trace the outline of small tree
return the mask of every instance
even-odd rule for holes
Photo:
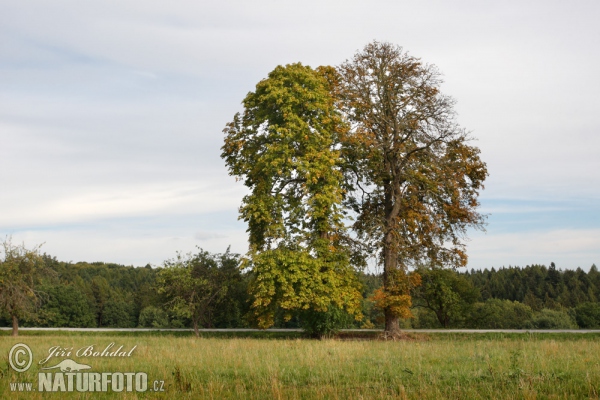
[[[184,257],[179,254],[176,259],[165,261],[164,267],[159,273],[157,280],[158,292],[164,294],[168,300],[167,307],[176,314],[191,320],[196,336],[199,336],[199,325],[208,323],[213,306],[228,293],[228,277],[222,265],[232,258],[237,259],[237,255],[229,253],[229,249],[224,255],[213,255],[201,249],[197,254]]]
[[[140,312],[139,319],[139,327],[146,328],[169,328],[169,322],[167,313],[163,310],[157,307],[153,306],[147,306]]]
[[[31,316],[40,304],[40,292],[36,288],[43,274],[47,275],[53,273],[46,266],[39,252],[40,245],[28,250],[23,244],[19,246],[12,245],[10,237],[2,243],[2,253],[0,257],[0,306],[12,321],[12,336],[18,336],[19,319]]]
[[[587,302],[578,305],[573,311],[575,315],[575,319],[577,323],[580,328],[589,329],[596,329],[600,328],[600,303],[594,302]]]
[[[422,278],[421,285],[414,290],[413,296],[416,306],[426,308],[434,312],[439,322],[444,328],[448,328],[452,323],[456,323],[464,319],[470,313],[470,309],[480,296],[479,292],[468,279],[451,269],[431,268],[422,268],[418,270]]]

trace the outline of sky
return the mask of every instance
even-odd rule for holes
[[[442,92],[455,98],[459,124],[470,131],[490,174],[480,198],[481,212],[488,215],[486,232],[470,231],[468,245],[469,269],[552,263],[563,270],[600,264],[600,51],[600,3],[596,1],[384,1],[228,1],[38,0],[18,1],[0,0],[0,237],[30,247],[42,244],[41,250],[63,261],[111,262],[135,266],[158,265],[180,253],[195,252],[198,247],[211,252],[247,252],[246,225],[236,217],[246,188],[230,176],[220,155],[225,124],[242,109],[241,100],[278,65],[298,62],[312,66],[341,64],[373,40],[393,43],[443,72]]]

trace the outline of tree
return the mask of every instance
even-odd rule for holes
[[[73,285],[59,285],[49,286],[43,289],[48,296],[39,312],[43,325],[50,327],[96,327],[96,319],[93,311],[84,294]]]
[[[213,306],[228,293],[228,276],[224,273],[223,266],[229,259],[238,259],[237,255],[227,252],[222,255],[213,255],[201,249],[196,255],[188,254],[185,258],[179,254],[176,259],[165,261],[164,267],[159,273],[157,280],[158,292],[165,295],[168,301],[167,306],[175,313],[191,320],[196,336],[199,336],[199,326],[207,322]]]
[[[215,302],[213,307],[214,313],[209,313],[209,326],[217,328],[245,328],[248,326],[243,317],[248,311],[249,304],[248,293],[248,275],[241,272],[239,255],[230,253],[228,248],[225,254],[220,255],[219,262],[221,270],[226,278],[227,291],[227,295],[222,297]]]
[[[354,227],[360,238],[379,253],[384,273],[384,295],[405,300],[398,292],[406,292],[409,268],[420,262],[438,266],[460,267],[466,265],[467,258],[463,241],[468,227],[482,227],[485,218],[477,212],[477,198],[487,174],[486,165],[479,159],[479,150],[469,144],[469,134],[455,122],[454,101],[440,92],[441,76],[434,66],[427,65],[406,53],[399,47],[386,43],[373,42],[338,68],[339,80],[333,90],[341,107],[352,128],[340,135],[348,193],[345,203],[357,213]],[[384,310],[386,331],[394,332],[399,330],[399,318],[405,307],[390,300]]]
[[[44,274],[51,275],[52,271],[47,269],[43,260],[39,253],[39,246],[29,249],[25,248],[24,244],[19,246],[14,246],[9,238],[2,242],[2,252],[0,260],[0,306],[8,315],[12,321],[12,336],[17,336],[19,320],[25,317],[32,316],[34,311],[40,304],[41,294],[36,288]]]
[[[139,322],[138,326],[145,328],[169,328],[169,322],[167,313],[163,310],[157,307],[153,306],[146,306],[140,313],[139,318]]]
[[[442,327],[448,328],[451,323],[455,323],[464,319],[470,312],[470,307],[479,299],[479,292],[468,279],[461,275],[450,269],[434,268],[422,268],[418,270],[422,280],[420,287],[416,287],[414,296],[416,305],[433,311]]]
[[[600,303],[596,302],[588,302],[580,304],[574,308],[575,319],[577,324],[580,328],[589,329],[596,329],[600,328]]]
[[[94,302],[95,309],[96,315],[96,323],[98,327],[106,326],[105,310],[111,294],[110,286],[107,280],[102,276],[95,276],[91,281],[90,289]]]
[[[132,328],[136,326],[136,318],[134,314],[134,308],[131,294],[127,293],[122,293],[118,290],[110,290],[110,296],[105,305],[103,310],[102,321],[102,326],[117,328],[118,327]]]
[[[335,71],[328,66],[316,70],[298,63],[275,68],[243,101],[244,111],[242,115],[236,114],[224,131],[226,136],[222,154],[231,174],[243,180],[251,193],[244,197],[239,217],[248,223],[249,251],[243,265],[253,271],[249,288],[252,298],[252,314],[261,329],[272,326],[277,308],[285,309],[285,319],[291,318],[293,312],[310,310],[317,313],[325,313],[333,307],[343,309],[360,319],[360,285],[350,262],[351,253],[344,230],[342,206],[343,194],[339,136],[346,127],[335,108],[330,78],[335,77]]]

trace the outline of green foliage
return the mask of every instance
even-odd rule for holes
[[[132,328],[136,326],[136,321],[133,304],[130,297],[126,298],[117,294],[113,294],[107,301],[103,310],[102,326],[115,328],[120,327]]]
[[[334,109],[327,82],[323,75],[306,66],[294,64],[275,68],[268,77],[256,85],[256,91],[248,94],[243,102],[245,109],[243,116],[237,114],[225,130],[226,136],[222,154],[232,174],[242,179],[251,190],[251,194],[245,197],[240,212],[240,217],[248,223],[249,241],[255,251],[277,247],[278,241],[284,241],[286,245],[297,244],[319,248],[331,244],[320,234],[335,234],[341,227],[341,214],[339,210],[342,194],[339,152],[333,148],[337,132],[341,127],[341,121]]]
[[[345,309],[352,314],[360,315],[360,294],[358,280],[345,259],[335,260],[336,253],[325,254],[320,258],[315,257],[305,251],[293,251],[282,248],[261,252],[254,257],[253,278],[250,282],[249,289],[254,297],[252,305],[255,317],[261,327],[266,328],[273,325],[276,311],[279,307],[285,311],[284,319],[288,321],[296,310],[310,310],[317,313],[326,313],[331,306]]]
[[[359,272],[358,277],[363,286],[362,297],[362,313],[365,317],[365,321],[356,327],[375,328],[382,328],[384,325],[384,320],[383,309],[376,307],[376,303],[373,298],[376,290],[382,287],[383,283],[382,277],[381,275]]]
[[[156,293],[155,280],[161,269],[139,268],[106,263],[65,263],[46,255],[42,255],[46,273],[37,277],[35,291],[38,297],[26,315],[18,321],[26,326],[87,327],[170,326],[174,328],[185,328],[193,325],[190,318],[161,307],[167,300],[164,293]],[[574,320],[579,327],[589,329],[600,328],[600,307],[596,296],[600,275],[593,266],[588,273],[581,270],[556,270],[560,277],[557,281],[560,289],[551,295],[544,290],[552,283],[547,277],[548,268],[539,264],[522,268],[512,267],[455,274],[462,279],[466,279],[487,296],[487,301],[466,307],[452,317],[447,327],[482,328],[544,328],[569,327]],[[247,327],[248,323],[241,317],[249,311],[247,288],[253,278],[252,273],[242,274],[238,268],[239,258],[228,256],[219,260],[222,270],[228,270],[227,293],[210,307],[202,326],[222,328],[233,327]],[[364,322],[354,320],[346,314],[337,327],[348,328],[371,327],[383,328],[382,311],[375,307],[372,298],[375,291],[382,283],[382,275],[358,273],[362,288],[360,308],[365,318]],[[404,328],[442,328],[435,312],[423,307],[413,307],[414,319],[405,321]],[[296,328],[307,325],[301,311],[276,307],[275,312],[274,327]],[[514,301],[526,306],[518,322],[514,323],[515,313]],[[11,324],[11,317],[5,312],[0,321],[5,326]],[[426,273],[422,272],[425,288],[430,284]],[[422,300],[413,292],[413,301],[419,306]],[[141,315],[147,307],[155,317]],[[577,303],[578,299],[595,299]],[[489,295],[499,296],[493,302]],[[163,321],[167,310],[168,322]],[[291,314],[291,320],[284,319]],[[562,304],[574,304],[569,307]],[[583,298],[580,293],[587,293]],[[552,304],[552,309],[545,305]]]
[[[96,327],[96,317],[94,312],[83,293],[79,289],[72,285],[58,285],[54,286],[47,286],[40,289],[47,295],[47,299],[44,303],[39,312],[40,316],[41,326],[52,327]]]
[[[575,318],[577,324],[580,328],[591,329],[596,329],[600,328],[600,303],[587,302],[578,305],[574,310]]]
[[[582,269],[561,271],[553,264],[548,268],[543,265],[531,265],[524,268],[512,267],[488,270],[472,271],[464,275],[480,290],[483,299],[494,298],[505,299],[522,302],[536,311],[540,311],[544,308],[560,310],[566,308],[575,308],[580,304],[588,302],[595,303],[600,297],[600,275],[594,265],[587,274]]]
[[[126,326],[135,326],[139,317],[139,312],[144,308],[150,305],[157,306],[161,304],[162,300],[153,287],[157,271],[148,266],[144,268],[137,268],[110,263],[95,262],[64,263],[44,254],[43,259],[47,266],[55,272],[59,279],[61,285],[71,285],[85,296],[85,301],[95,315],[95,326],[104,327],[121,325]]]
[[[418,307],[413,310],[414,317],[411,321],[411,327],[415,329],[438,329],[443,328],[435,313],[431,309]]]
[[[238,256],[230,253],[229,248],[225,254],[213,255],[200,249],[197,254],[189,254],[184,257],[179,253],[175,259],[165,261],[164,267],[159,273],[156,283],[160,294],[164,294],[167,300],[166,305],[178,318],[190,318],[197,336],[200,324],[210,328],[211,316],[220,300],[224,299],[228,292],[229,282],[238,270],[230,268],[237,264]]]
[[[577,325],[568,314],[567,312],[560,310],[543,309],[539,312],[534,314],[531,323],[531,327],[538,329],[576,329]]]
[[[138,268],[110,263],[95,262],[91,263],[84,262],[70,263],[60,261],[44,253],[41,257],[41,267],[44,272],[35,279],[40,285],[35,289],[36,299],[32,306],[21,320],[26,325],[57,327],[133,327],[138,325],[141,311],[149,307],[155,310],[161,310],[163,305],[168,301],[164,293],[158,293],[155,282],[160,270],[149,266]],[[241,318],[248,310],[247,293],[248,277],[240,273],[238,256],[226,253],[220,256],[219,265],[228,279],[222,284],[227,286],[227,295],[216,300],[208,310],[206,326],[225,328],[230,327],[246,327],[246,322]],[[170,311],[168,324],[175,328],[191,327],[192,322],[190,318]],[[0,316],[0,322],[3,326],[10,325],[11,316],[5,313]],[[163,315],[166,310],[156,312]],[[157,317],[157,321],[161,321],[161,317]]]
[[[434,312],[441,326],[447,328],[452,326],[456,327],[461,325],[470,314],[473,304],[478,300],[480,296],[479,292],[467,278],[457,273],[452,269],[432,268],[421,268],[417,270],[421,277],[421,285],[416,287],[413,291],[415,306],[426,308]]]
[[[152,306],[148,306],[141,311],[139,318],[138,326],[144,328],[169,328],[169,321],[167,313],[163,310],[159,308]]]
[[[252,271],[249,289],[252,297],[251,318],[261,328],[273,326],[278,308],[283,310],[288,321],[297,310],[311,310],[317,313],[327,312],[331,306],[342,308],[360,319],[360,285],[350,264],[351,251],[347,244],[341,208],[343,194],[340,152],[336,149],[337,137],[345,128],[334,106],[334,100],[330,93],[333,70],[329,68],[314,69],[298,64],[277,67],[248,94],[243,102],[245,109],[243,115],[237,114],[224,131],[226,135],[222,153],[231,174],[243,180],[251,193],[243,198],[239,217],[248,223],[250,250],[243,265]]]
[[[308,336],[318,338],[324,338],[331,337],[339,331],[339,329],[344,328],[348,323],[352,323],[353,317],[342,309],[334,305],[328,307],[327,311],[319,312],[310,309],[308,310],[302,310],[299,314],[302,328]]]
[[[97,324],[99,327],[106,326],[105,321],[104,315],[107,301],[110,298],[111,290],[107,280],[102,276],[94,276],[89,287],[93,301],[95,307],[96,313]]]
[[[249,309],[249,302],[248,289],[249,275],[241,273],[240,266],[240,260],[238,255],[230,253],[228,248],[225,254],[218,255],[220,268],[225,279],[223,283],[227,288],[227,294],[219,298],[215,299],[214,307],[209,308],[208,325],[217,328],[243,328],[247,327],[247,322],[243,319]]]
[[[489,299],[484,303],[476,303],[472,313],[468,322],[468,326],[477,329],[522,329],[531,327],[531,322],[533,315],[533,310],[528,306],[515,301],[495,299]]]
[[[18,246],[13,245],[9,237],[2,242],[0,252],[0,309],[12,320],[13,332],[14,337],[18,334],[18,323],[21,318],[36,319],[35,311],[41,303],[42,294],[37,289],[43,276],[50,277],[53,272],[47,269],[43,259],[39,253],[39,246],[31,250],[22,245]]]

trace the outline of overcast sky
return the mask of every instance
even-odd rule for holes
[[[199,246],[212,252],[224,252],[228,245],[238,254],[247,251],[245,225],[236,216],[245,188],[229,176],[220,155],[224,126],[241,107],[242,98],[277,65],[298,62],[312,66],[341,64],[372,40],[387,41],[401,46],[412,55],[438,67],[444,75],[443,92],[457,99],[458,122],[473,133],[490,174],[481,197],[482,212],[490,214],[486,233],[474,232],[468,245],[469,267],[478,268],[554,263],[560,268],[584,268],[600,263],[600,34],[600,3],[596,1],[312,1],[220,1],[38,0],[18,1],[0,0],[0,235],[30,247],[43,242],[42,250],[64,261],[101,261],[140,266],[156,264]]]

